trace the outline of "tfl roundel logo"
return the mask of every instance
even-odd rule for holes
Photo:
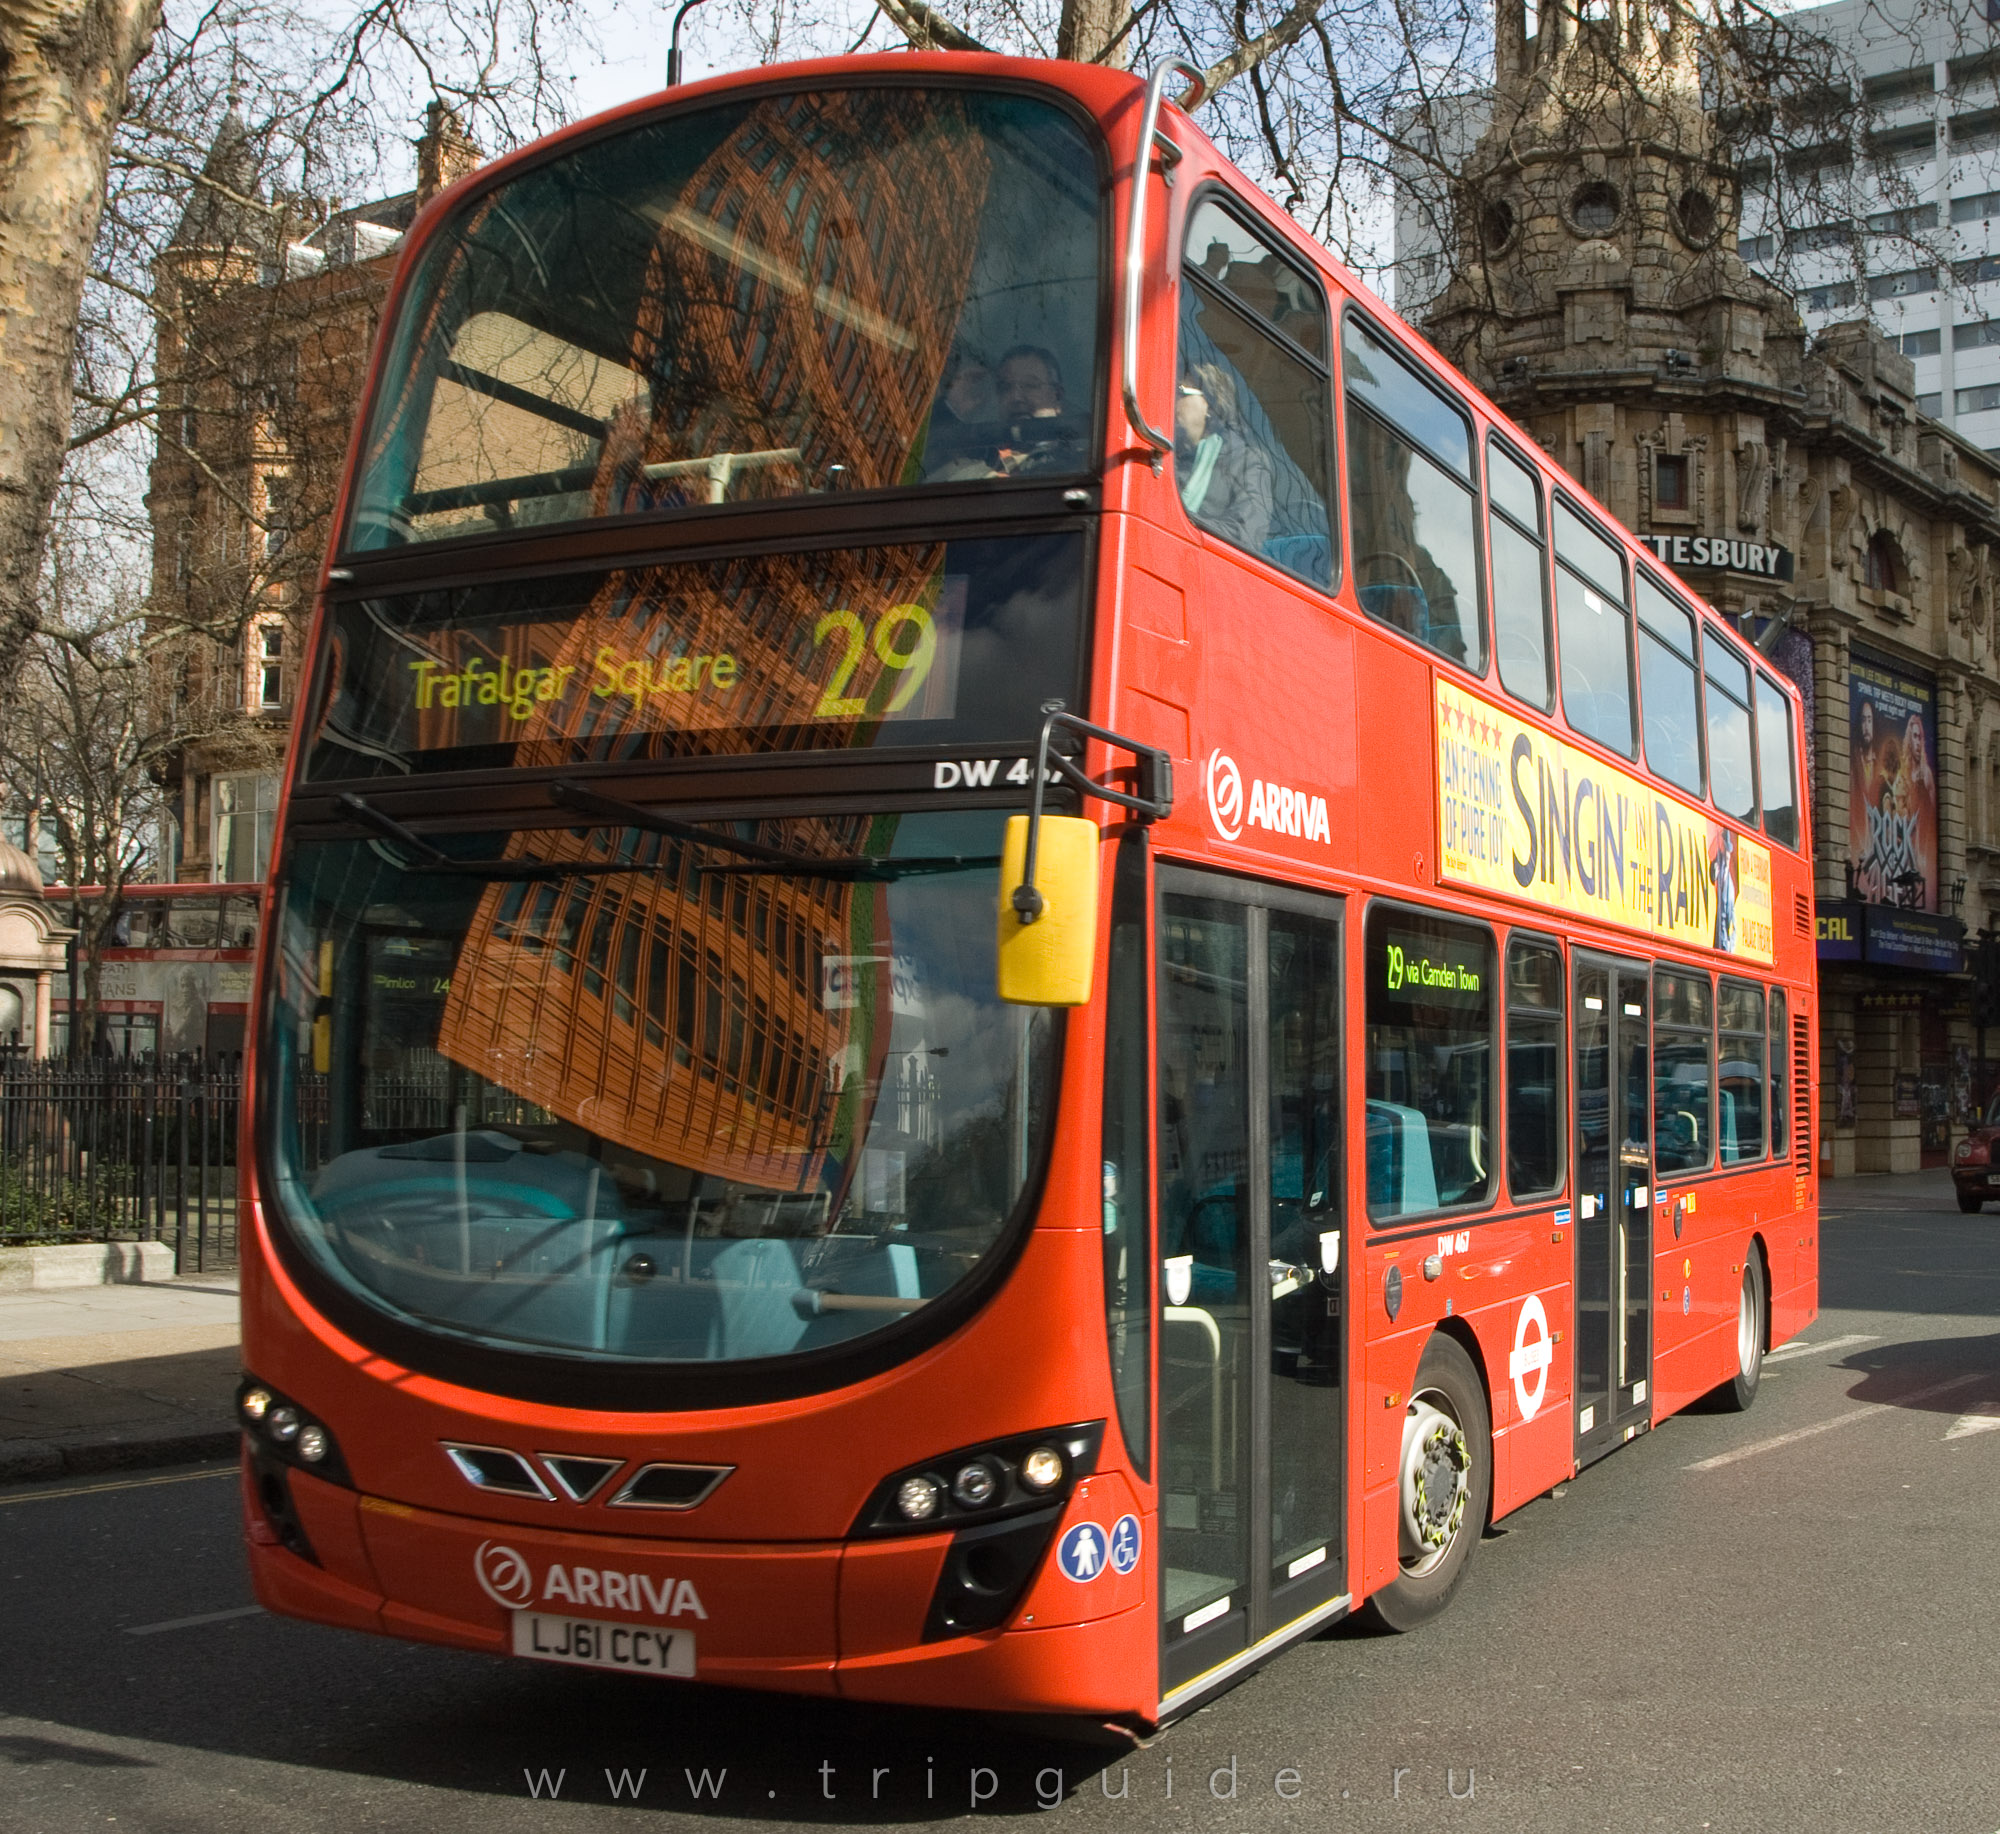
[[[1228,755],[1216,750],[1210,754],[1205,773],[1207,803],[1213,824],[1223,838],[1234,840],[1240,835],[1244,811],[1243,781],[1239,767]]]
[[[475,1555],[475,1574],[482,1589],[497,1603],[508,1609],[519,1609],[531,1604],[533,1597],[532,1574],[525,1558],[513,1549],[492,1540],[481,1544]]]

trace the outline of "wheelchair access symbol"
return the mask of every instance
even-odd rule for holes
[[[1094,1523],[1085,1522],[1075,1525],[1063,1536],[1058,1549],[1058,1563],[1066,1577],[1077,1583],[1088,1583],[1100,1575],[1106,1563],[1106,1539],[1103,1529]]]
[[[1111,1531],[1108,1556],[1111,1567],[1119,1575],[1129,1574],[1137,1564],[1140,1552],[1140,1526],[1136,1516],[1128,1513],[1117,1520]]]

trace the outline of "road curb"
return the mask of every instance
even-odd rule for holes
[[[134,1438],[71,1442],[20,1440],[0,1442],[0,1482],[38,1481],[234,1457],[241,1439],[234,1427]]]

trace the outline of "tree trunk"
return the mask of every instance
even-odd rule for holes
[[[1133,11],[1127,0],[1063,0],[1057,39],[1057,57],[1069,60],[1104,63],[1123,68],[1129,62],[1129,38],[1119,39]]]
[[[68,445],[73,349],[83,285],[102,207],[113,134],[125,103],[127,78],[149,46],[162,0],[0,0],[0,693],[10,685],[38,622],[37,586],[49,514]]]

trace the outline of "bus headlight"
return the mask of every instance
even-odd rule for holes
[[[1026,1487],[1038,1493],[1045,1493],[1060,1482],[1064,1474],[1064,1464],[1060,1453],[1048,1446],[1038,1446],[1027,1454],[1021,1464],[1020,1479]]]
[[[933,1479],[923,1474],[904,1479],[897,1492],[896,1504],[901,1515],[911,1522],[924,1521],[935,1515],[940,1505],[941,1488]]]
[[[307,1410],[267,1384],[246,1375],[237,1393],[237,1408],[249,1449],[260,1468],[270,1472],[272,1460],[349,1488],[352,1483],[333,1432]]]
[[[992,1499],[999,1485],[991,1468],[982,1462],[975,1461],[961,1468],[954,1479],[951,1493],[962,1506],[971,1509],[981,1508]]]
[[[876,1536],[993,1522],[1065,1501],[1073,1484],[1095,1472],[1104,1428],[1102,1420],[963,1447],[886,1476],[872,1491],[850,1531],[857,1536]]]

